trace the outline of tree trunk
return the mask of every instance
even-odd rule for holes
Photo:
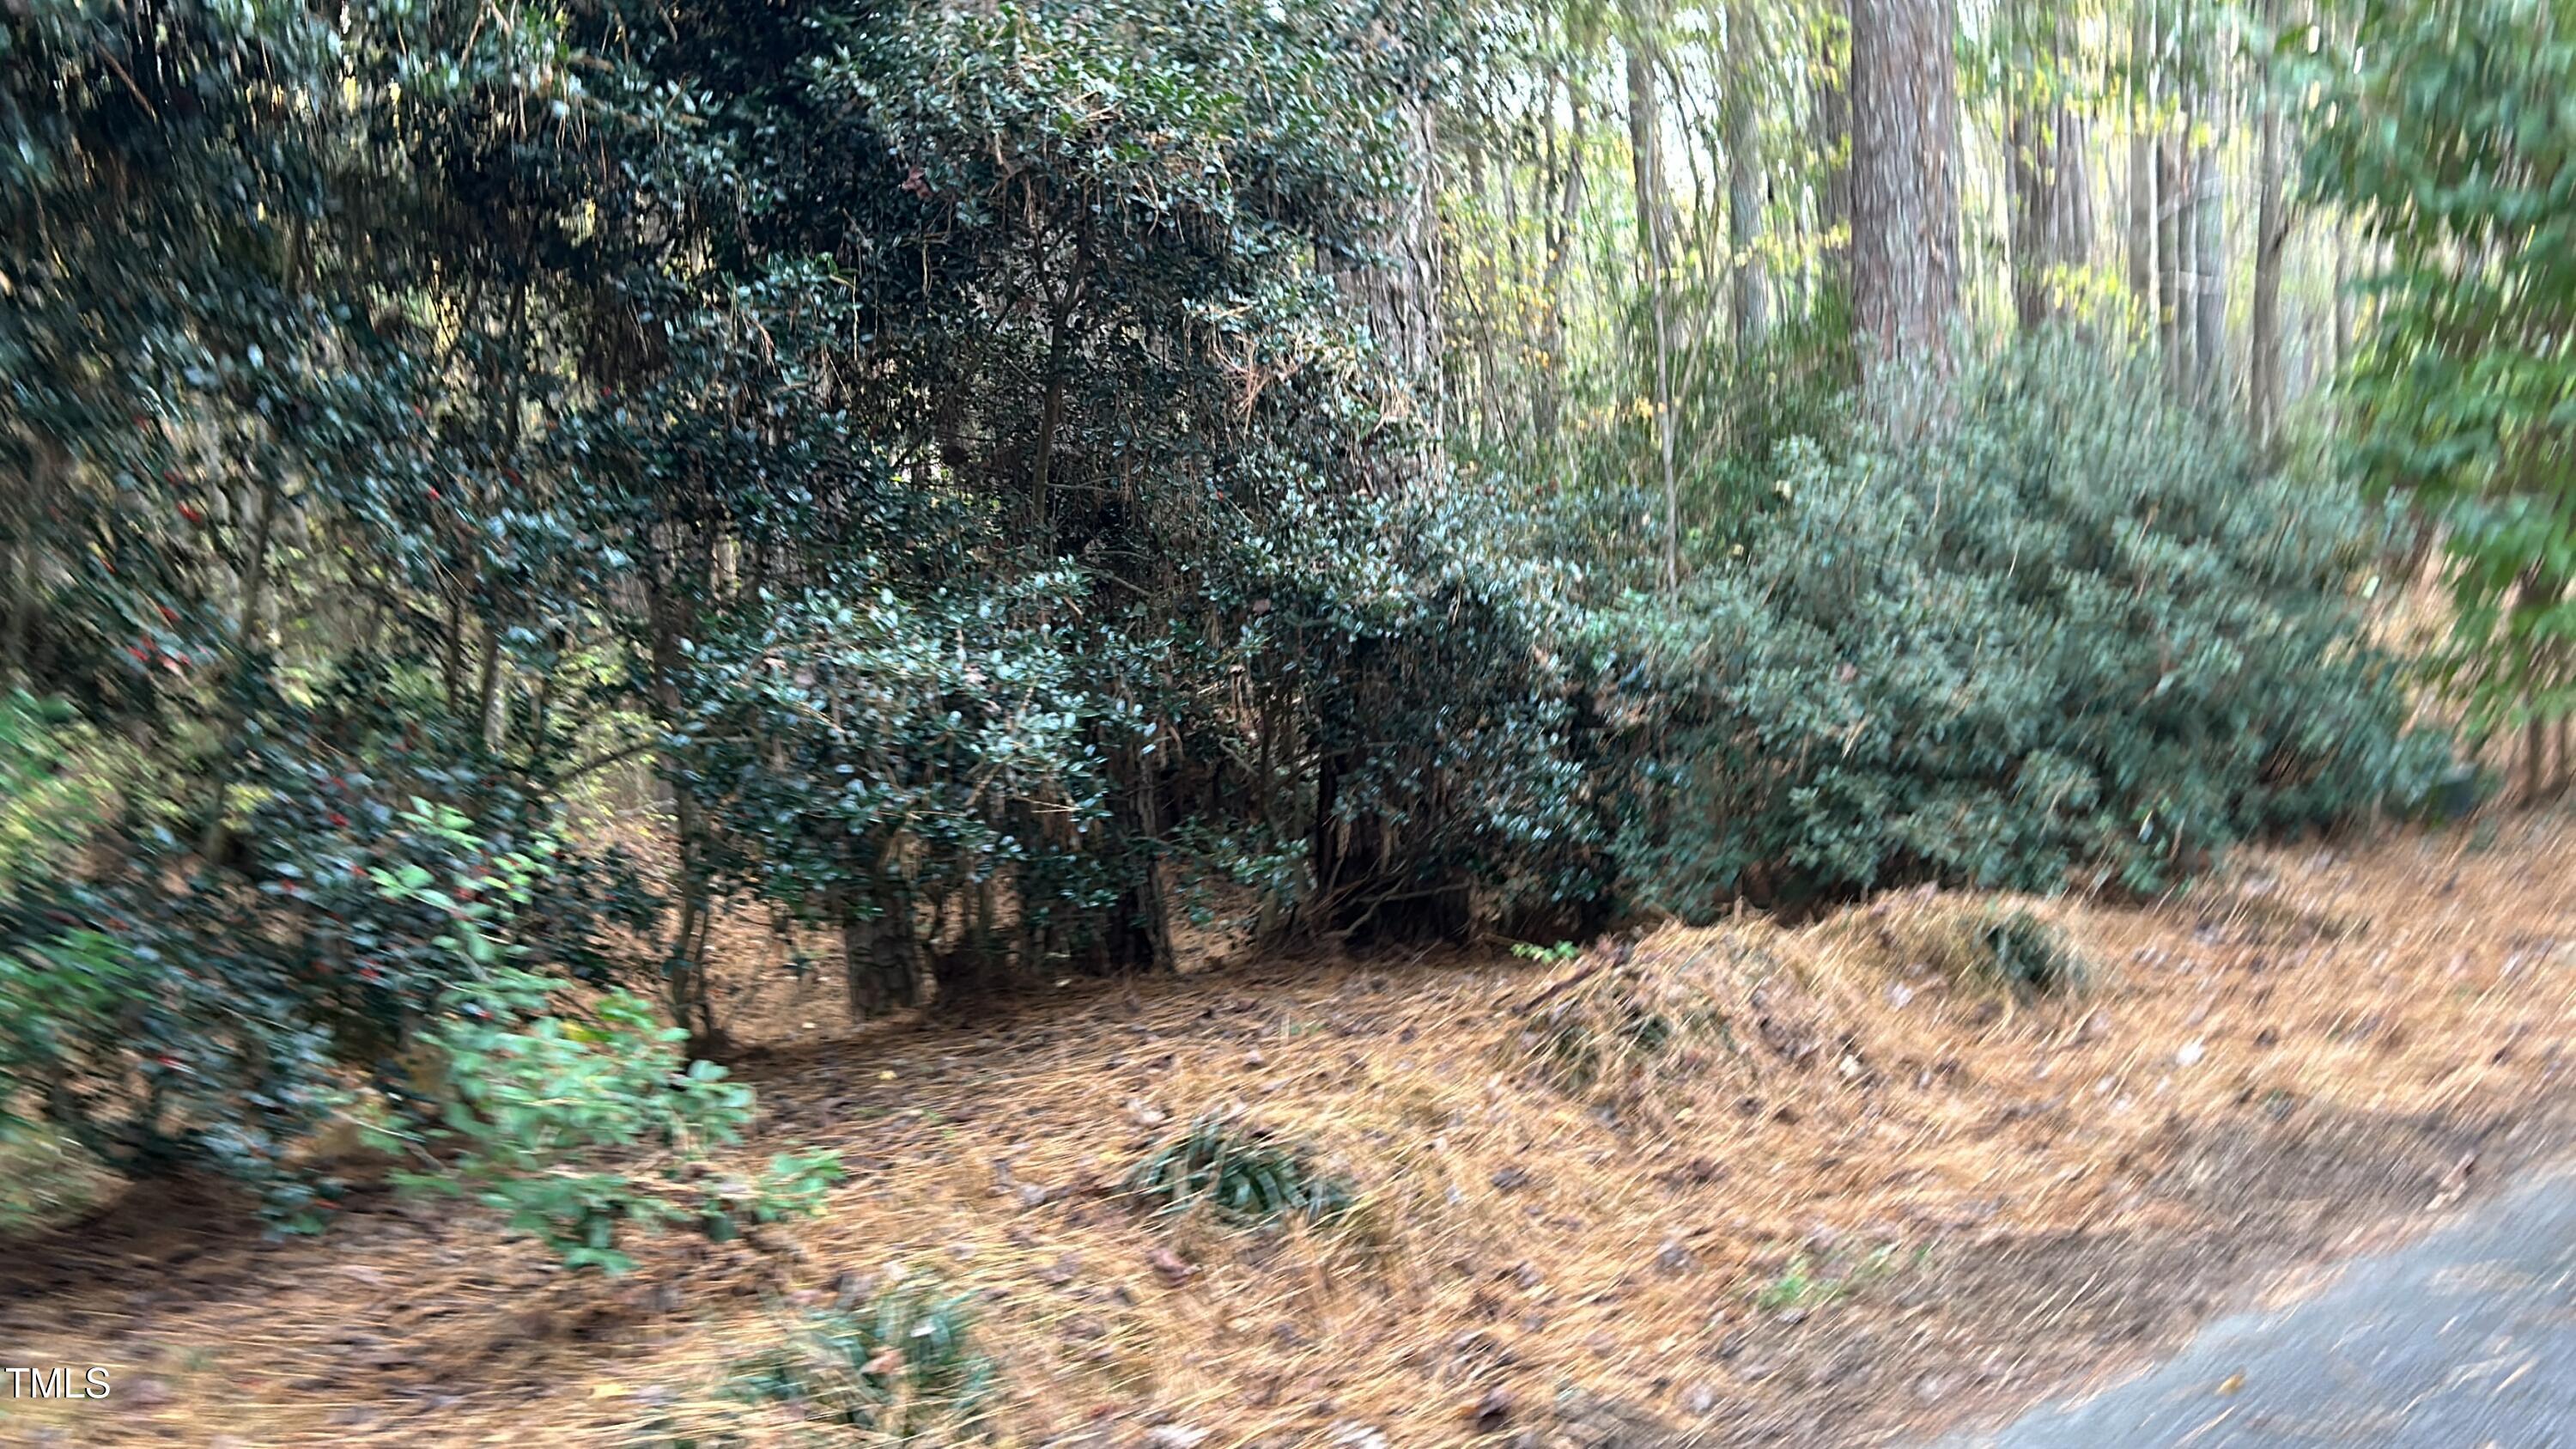
[[[845,912],[841,928],[847,1010],[854,1020],[870,1019],[918,1002],[920,985],[919,952],[909,905],[889,905],[882,914],[870,919],[852,909]]]
[[[1953,11],[1949,0],[1852,0],[1852,291],[1856,330],[1869,372],[1900,365],[1948,370],[1951,332],[1959,307],[1957,148]]]
[[[1662,160],[1661,123],[1655,88],[1655,62],[1650,34],[1634,34],[1626,44],[1626,71],[1633,184],[1638,224],[1642,282],[1648,301],[1652,331],[1655,424],[1664,512],[1662,583],[1668,592],[1678,588],[1680,528],[1671,385],[1671,332],[1666,280],[1671,266],[1670,226]],[[1632,17],[1641,32],[1646,22],[1642,17]]]
[[[1488,245],[1476,249],[1479,274],[1475,284],[1481,296],[1490,299],[1506,296],[1506,266],[1512,277],[1519,276],[1517,251],[1518,231],[1511,181],[1513,167],[1507,155],[1498,168],[1499,202],[1489,178],[1485,149],[1481,141],[1468,147],[1469,185],[1477,213],[1491,224],[1498,218],[1498,233]],[[1508,407],[1503,392],[1503,374],[1498,343],[1499,319],[1488,305],[1472,309],[1477,370],[1474,406],[1463,408],[1455,423],[1469,428],[1470,447],[1479,446],[1488,430],[1507,428]]]
[[[1544,310],[1542,332],[1545,366],[1536,413],[1538,434],[1543,448],[1550,448],[1558,436],[1564,375],[1563,277],[1574,245],[1584,188],[1585,109],[1583,91],[1570,80],[1566,84],[1568,103],[1568,126],[1561,197],[1556,215],[1550,219],[1544,280],[1539,301]]]
[[[2057,262],[2053,253],[2058,206],[2058,134],[2066,119],[2066,107],[2047,102],[2048,83],[2040,71],[2040,29],[2030,0],[2012,0],[1998,11],[2006,45],[2004,90],[2008,235],[2007,279],[2018,330],[2027,337],[2043,329],[2050,316],[2050,275]]]
[[[2163,313],[2158,296],[2156,150],[2152,119],[2154,54],[2153,9],[2150,0],[2133,0],[2130,48],[2131,75],[2127,253],[2129,289],[2134,302],[2152,330]]]
[[[710,879],[708,827],[678,749],[667,743],[661,748],[672,797],[679,915],[662,965],[666,999],[674,1024],[690,1032],[694,1050],[713,1051],[722,1039],[712,1011],[704,948],[714,908]],[[658,560],[645,574],[646,610],[649,639],[649,693],[667,741],[683,719],[683,701],[678,681],[690,610],[678,595],[686,589],[688,568]],[[669,559],[681,556],[688,541],[674,538],[666,552]]]
[[[2332,301],[2332,324],[2333,366],[2338,379],[2352,361],[2355,323],[2355,307],[2352,290],[2351,240],[2348,226],[2337,223],[2334,241],[2334,295]]]
[[[2013,109],[2008,139],[2012,139],[2012,277],[2012,316],[2026,336],[2048,324],[2048,272],[2056,263],[2050,243],[2050,228],[2056,220],[2056,137],[2049,133],[2059,122],[2018,103]]]
[[[2192,314],[2195,327],[2193,350],[2196,393],[2203,405],[2214,409],[2223,403],[2228,392],[2225,340],[2226,314],[2226,269],[2224,251],[2225,191],[2214,144],[2198,147],[2194,162],[2195,223],[2194,268],[2197,295]]]
[[[1379,262],[1344,273],[1340,280],[1345,294],[1357,302],[1383,359],[1401,384],[1401,400],[1396,405],[1415,445],[1377,462],[1370,484],[1382,493],[1398,492],[1435,473],[1443,450],[1441,387],[1442,332],[1438,299],[1441,270],[1435,108],[1425,96],[1405,100],[1401,111],[1414,183],[1386,216],[1376,243]]]
[[[22,478],[1,489],[13,506],[14,541],[10,551],[6,623],[7,635],[5,666],[0,666],[0,678],[34,694],[37,690],[36,616],[42,591],[40,571],[42,541],[46,512],[65,486],[71,465],[71,453],[49,435],[39,432],[26,440]]]
[[[2249,348],[2248,427],[2258,452],[2267,462],[2272,458],[2284,403],[2279,302],[2282,257],[2289,227],[2283,192],[2283,119],[2278,98],[2268,78],[2264,83],[2260,115],[2257,212]],[[2265,19],[2278,18],[2278,4],[2265,5]]]
[[[2055,167],[2054,206],[2051,219],[2051,254],[2055,269],[2078,270],[2090,267],[2094,237],[2094,217],[2090,184],[2088,134],[2083,117],[2071,108],[2060,107],[2055,133]]]
[[[2157,331],[2166,377],[2176,392],[2184,390],[2188,383],[2186,312],[2189,294],[2185,286],[2184,245],[2188,207],[2183,175],[2181,139],[2169,134],[2158,139],[2158,172],[2157,251],[2159,264]]]
[[[253,495],[257,510],[248,555],[241,569],[242,599],[228,652],[220,656],[212,681],[217,698],[227,696],[249,664],[263,628],[270,578],[270,555],[280,501],[275,479],[262,472]],[[226,856],[229,793],[237,760],[235,737],[246,723],[241,707],[223,710],[217,736],[219,753],[208,763],[209,805],[199,841],[198,858],[209,867]]]
[[[1820,174],[1817,202],[1817,265],[1821,291],[1839,294],[1848,301],[1852,180],[1851,165],[1850,23],[1847,0],[1826,0],[1819,51],[1815,64],[1812,101],[1815,151]]]
[[[1727,12],[1728,73],[1725,122],[1728,172],[1728,239],[1733,266],[1731,279],[1733,336],[1740,355],[1758,346],[1768,326],[1767,284],[1759,246],[1765,183],[1758,143],[1757,89],[1759,78],[1758,26],[1749,0],[1731,0]]]

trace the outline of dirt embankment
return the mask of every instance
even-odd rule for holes
[[[136,1193],[101,1217],[7,1256],[0,1324],[15,1363],[110,1366],[119,1388],[106,1403],[0,1405],[0,1440],[273,1444],[651,1443],[722,1416],[755,1441],[784,1426],[718,1406],[720,1371],[799,1303],[902,1278],[977,1291],[980,1340],[999,1362],[1005,1441],[1121,1444],[1874,1443],[2006,1409],[2153,1354],[2218,1307],[2296,1288],[2294,1268],[2406,1229],[2567,1138],[2561,1079],[2576,1013],[2576,867],[2565,822],[2536,816],[2477,831],[2249,856],[2222,889],[2146,911],[2018,902],[2063,929],[2095,976],[2080,997],[2030,1001],[1958,976],[1923,931],[1963,903],[1903,896],[1796,933],[1754,924],[1653,935],[1624,960],[1282,963],[1031,1004],[980,1022],[773,1047],[744,1064],[765,1100],[764,1152],[799,1143],[840,1147],[854,1173],[787,1256],[666,1244],[621,1285],[567,1279],[470,1212],[364,1201],[326,1238],[265,1245],[223,1205]],[[1313,1146],[1364,1193],[1358,1216],[1331,1231],[1244,1230],[1142,1215],[1110,1191],[1135,1158],[1206,1110],[1229,1110]]]

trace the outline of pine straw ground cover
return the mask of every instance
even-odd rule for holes
[[[6,1442],[267,1444],[670,1444],[676,1432],[726,1427],[744,1443],[800,1443],[784,1414],[720,1398],[723,1366],[778,1342],[784,1317],[838,1296],[865,1300],[893,1283],[975,1294],[975,1332],[997,1371],[1002,1441],[1131,1444],[1876,1443],[2007,1408],[2142,1358],[2218,1307],[2283,1285],[2282,1270],[2418,1224],[2527,1157],[2566,1142],[2560,1075],[2576,1014],[2576,874],[2565,817],[2535,817],[2340,851],[2251,854],[2225,888],[2144,911],[2026,901],[2095,967],[2089,994],[2054,1000],[1953,979],[1924,934],[1986,903],[1903,895],[1794,933],[1756,922],[1649,936],[1625,960],[1282,963],[1135,987],[1075,988],[965,1027],[919,1024],[867,1038],[783,1042],[748,1061],[775,1139],[841,1146],[856,1171],[788,1252],[657,1246],[624,1284],[569,1279],[468,1213],[363,1200],[323,1239],[264,1245],[226,1204],[136,1193],[106,1216],[7,1255],[0,1332],[11,1363],[109,1365],[117,1391],[105,1404],[0,1404]],[[1324,1226],[1250,1226],[1142,1211],[1116,1193],[1124,1173],[1207,1111],[1234,1112],[1356,1184],[1359,1203]]]

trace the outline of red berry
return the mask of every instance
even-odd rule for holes
[[[342,814],[335,812],[328,817],[332,825],[336,828],[346,828],[348,824],[347,818]]]
[[[179,618],[177,611],[165,604],[157,606],[166,623],[176,624]]]
[[[148,663],[150,656],[146,649],[140,646],[128,646],[127,652],[138,661]]]
[[[177,508],[179,513],[185,520],[193,525],[202,523],[204,516],[202,511],[192,505],[182,504]]]

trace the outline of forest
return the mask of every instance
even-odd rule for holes
[[[1548,1150],[1565,1222],[1637,1190],[1629,1268],[1567,1269],[1566,1293],[1724,1272],[1744,1320],[1813,1348],[1823,1319],[1932,1289],[1954,1223],[1851,1248],[1894,1209],[1838,1175],[1857,1157],[1919,1192],[1955,1169],[1908,1157],[2006,1100],[2042,1042],[2138,1069],[2097,1035],[2172,1021],[2150,1055],[2186,1084],[2225,1021],[2284,1063],[2280,1000],[2380,1002],[2313,1025],[2317,1056],[2207,1086],[2209,1114],[2371,1088],[2354,1111],[2439,1113],[2539,1109],[2467,997],[2547,1039],[2576,951],[2565,842],[2576,663],[2576,4],[2505,0],[6,0],[0,23],[0,1177],[0,1233],[32,1266],[1,1332],[147,1387],[113,1423],[0,1399],[75,1442],[148,1442],[159,1411],[206,1432],[229,1360],[149,1370],[83,1338],[95,1306],[204,1252],[252,1286],[197,1295],[206,1344],[238,1313],[334,1344],[330,1265],[432,1296],[402,1265],[439,1242],[500,1255],[552,1328],[476,1307],[478,1368],[449,1340],[224,1398],[227,1443],[458,1442],[539,1377],[560,1443],[1442,1443],[1685,1443],[1637,1416],[1809,1425],[1748,1442],[1899,1443],[1892,1388],[1813,1419],[1824,1379],[1672,1369],[1730,1331],[1637,1316],[1549,1349],[1468,1346],[1548,1273],[1513,1197]],[[1993,1195],[2031,1233],[2104,1223],[2114,1178],[2219,1130],[2170,1100],[2168,1135]],[[1097,1286],[1047,1234],[1109,1233],[1145,1288],[1038,1315],[1025,1301]],[[1392,1293],[1437,1351],[1370,1340],[1333,1379],[1312,1340]],[[1429,1165],[1509,1098],[1539,1115],[1472,1168]],[[2153,972],[2219,938],[2244,950],[2219,994]],[[2440,927],[2367,951],[2447,871]],[[1286,1252],[1308,1277],[1179,1308]],[[1922,1127],[1857,1100],[1921,1069]],[[1226,1322],[1290,1366],[1189,1347]],[[350,1374],[429,1386],[352,1410]],[[140,1223],[177,1215],[213,1237],[152,1248]]]

